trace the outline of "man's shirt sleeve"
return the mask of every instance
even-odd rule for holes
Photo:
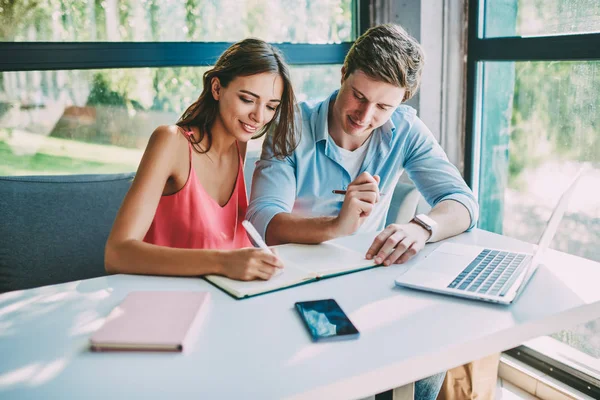
[[[296,181],[294,155],[280,159],[273,157],[272,142],[272,136],[268,135],[264,142],[261,157],[257,163],[253,175],[251,191],[251,198],[246,217],[255,227],[264,239],[265,238],[267,226],[275,215],[282,212],[291,213],[295,201],[296,193]]]
[[[479,207],[471,189],[467,186],[456,167],[450,163],[445,153],[432,134],[422,121],[416,115],[406,141],[404,160],[404,167],[409,176],[425,199],[432,207],[444,200],[454,200],[464,205],[470,213],[471,221],[468,230],[474,228],[477,222],[479,213]]]

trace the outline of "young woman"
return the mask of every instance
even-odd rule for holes
[[[108,273],[122,273],[191,276],[218,274],[240,280],[268,279],[283,265],[275,255],[253,248],[241,224],[248,205],[243,174],[243,167],[247,141],[261,136],[267,131],[272,132],[277,156],[289,155],[295,146],[294,97],[288,68],[278,50],[261,40],[247,39],[233,45],[222,54],[213,68],[204,74],[202,92],[198,100],[185,111],[176,125],[158,127],[151,136],[132,185],[123,202],[108,239],[105,252],[105,268]]]

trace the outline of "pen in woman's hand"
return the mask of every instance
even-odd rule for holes
[[[276,255],[274,251],[270,248],[269,248],[253,225],[247,220],[243,220],[242,225],[245,229],[252,240],[263,250],[272,254]],[[277,269],[274,275],[279,275],[282,271],[281,269]]]
[[[274,254],[273,252],[262,239],[260,235],[256,229],[254,227],[248,220],[244,220],[243,222],[242,220],[242,226],[244,227],[248,234],[259,247],[265,251]]]

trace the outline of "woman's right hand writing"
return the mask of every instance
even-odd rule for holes
[[[230,251],[226,253],[223,269],[223,275],[229,278],[237,280],[247,281],[259,279],[266,280],[270,279],[278,270],[283,268],[283,263],[275,254],[269,253],[261,249],[253,248],[245,248],[243,249]]]

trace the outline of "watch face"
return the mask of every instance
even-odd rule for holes
[[[431,231],[431,227],[425,223],[420,219],[416,216],[413,219],[414,222],[423,228],[429,231]]]
[[[426,229],[430,230],[434,229],[433,228],[436,224],[436,222],[429,217],[423,214],[416,216],[416,219],[418,219]]]
[[[435,235],[435,231],[437,227],[437,222],[431,218],[423,214],[419,214],[413,218],[413,221],[422,227],[430,233],[430,235],[426,242],[428,242],[432,240],[434,235]]]

